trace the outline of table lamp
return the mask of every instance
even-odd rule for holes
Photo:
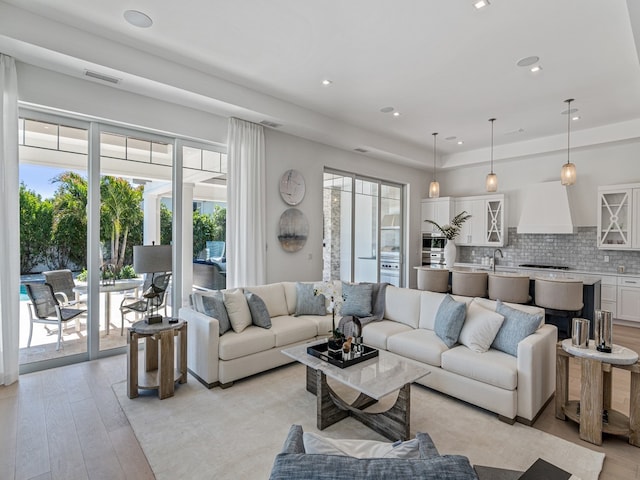
[[[154,299],[164,292],[164,289],[154,284],[155,273],[162,272],[168,272],[172,270],[172,251],[170,245],[153,245],[147,246],[142,245],[133,247],[133,265],[136,273],[143,273],[152,275],[150,286],[142,294],[151,304],[151,311],[144,320],[149,324],[161,323],[163,319],[162,315],[158,314],[157,307],[155,314],[153,313]]]

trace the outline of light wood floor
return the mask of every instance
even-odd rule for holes
[[[110,385],[126,379],[126,359],[121,355],[99,360],[21,376],[19,382],[9,387],[0,387],[0,478],[4,480],[21,479],[67,479],[154,479],[153,474],[128,421],[121,409]],[[552,400],[533,427],[583,446],[607,454],[600,480],[640,480],[640,448],[629,445],[624,438],[605,436],[603,445],[599,447],[580,440],[577,425],[570,421],[563,422],[555,418],[555,408]],[[630,379],[628,373],[616,371],[614,375],[614,408],[628,413]],[[620,326],[614,326],[614,342],[640,352],[640,329]],[[570,398],[579,397],[579,368],[572,362],[570,376]]]

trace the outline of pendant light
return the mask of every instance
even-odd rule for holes
[[[571,103],[575,99],[568,99],[564,101],[568,104],[566,113],[567,117],[567,163],[564,164],[561,171],[561,183],[566,186],[575,184],[577,176],[576,168],[574,164],[570,162],[570,135],[571,113]]]
[[[497,192],[498,182],[497,175],[493,171],[493,152],[494,130],[494,126],[495,118],[488,119],[491,123],[491,159],[490,161],[491,169],[489,174],[487,174],[486,181],[486,192]]]
[[[439,133],[433,133],[433,174],[433,179],[430,184],[429,189],[429,198],[439,198],[439,183],[436,179],[436,137]]]

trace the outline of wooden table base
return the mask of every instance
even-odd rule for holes
[[[378,401],[362,393],[350,404],[341,399],[327,383],[326,376],[323,372],[307,367],[307,390],[317,396],[317,428],[322,430],[347,417],[351,416],[378,433],[393,441],[400,440],[408,440],[410,433],[410,383],[405,384],[399,391],[397,400],[391,408],[386,411],[377,413],[370,413],[362,411]]]

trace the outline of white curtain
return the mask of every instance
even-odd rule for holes
[[[19,199],[18,150],[18,122],[17,77],[14,58],[0,54],[0,90],[2,97],[0,104],[0,250],[2,257],[0,272],[0,385],[9,385],[18,379],[19,329],[20,310],[19,297],[20,274],[19,259]]]
[[[227,239],[227,288],[260,285],[266,283],[265,184],[265,144],[263,126],[233,118],[229,120],[228,137],[228,169],[229,173],[228,184]]]

